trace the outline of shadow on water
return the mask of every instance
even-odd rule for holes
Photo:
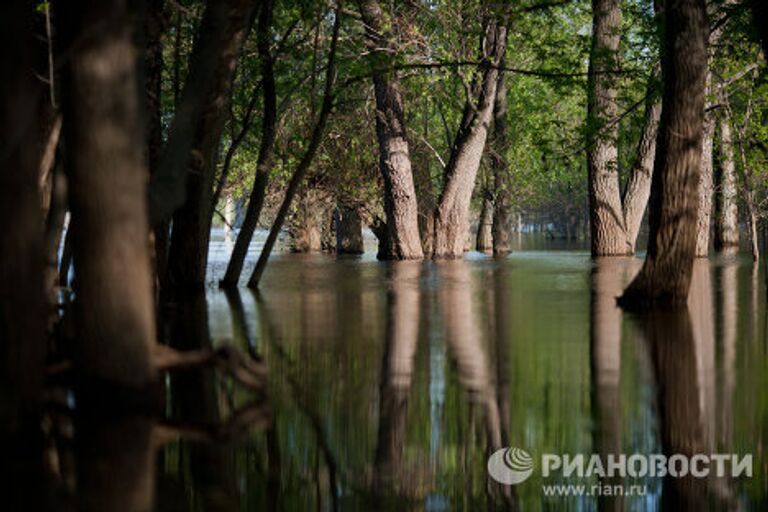
[[[763,510],[768,492],[764,444],[768,433],[768,367],[763,270],[738,257],[696,262],[688,308],[629,317],[616,307],[615,299],[640,266],[638,258],[607,258],[592,262],[585,253],[564,251],[555,253],[518,252],[506,259],[472,258],[465,261],[380,263],[363,258],[334,260],[328,257],[276,257],[260,293],[215,290],[183,296],[163,310],[162,338],[176,348],[190,350],[232,343],[269,367],[266,415],[263,397],[255,397],[211,369],[175,372],[166,379],[165,411],[161,415],[108,417],[84,410],[53,422],[53,448],[45,447],[48,488],[57,505],[47,509],[200,511],[210,510]],[[542,454],[630,454],[753,453],[753,478],[684,478],[622,477],[586,480],[543,477],[538,463]],[[485,470],[489,454],[506,446],[522,447],[537,463],[530,479],[513,487],[496,484]],[[543,485],[583,482],[607,487],[645,485],[648,491],[641,495],[545,496]]]

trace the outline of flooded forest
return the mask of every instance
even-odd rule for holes
[[[0,16],[0,511],[477,511],[760,511],[768,509],[768,213],[768,1],[762,0],[53,0],[1,0]]]

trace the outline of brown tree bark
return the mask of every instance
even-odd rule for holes
[[[494,121],[491,154],[491,166],[493,171],[494,193],[492,228],[492,236],[493,254],[498,255],[507,255],[510,251],[510,238],[511,234],[510,217],[510,211],[511,193],[509,179],[509,169],[506,158],[509,142],[507,119],[508,108],[507,87],[504,73],[500,72],[498,77],[494,103]]]
[[[201,287],[205,284],[210,226],[212,215],[212,197],[219,143],[227,113],[227,105],[237,58],[249,31],[256,2],[252,0],[214,0],[207,4],[190,60],[190,67],[181,100],[169,132],[167,144],[159,163],[158,172],[153,176],[150,191],[151,210],[153,221],[159,221],[181,204],[174,215],[168,266],[168,285],[178,287]]]
[[[384,201],[388,239],[386,259],[422,259],[423,255],[418,222],[418,208],[406,131],[403,98],[397,73],[393,68],[393,56],[396,51],[389,28],[392,22],[381,8],[377,0],[360,0],[358,4],[365,27],[370,60],[373,71],[373,78],[376,101],[376,127],[379,146],[380,168],[384,183]]]
[[[697,217],[697,232],[696,257],[705,257],[709,256],[710,234],[710,228],[714,188],[714,165],[713,158],[715,121],[711,112],[707,110],[705,114],[702,138],[702,151],[698,191],[699,197],[699,209]]]
[[[629,176],[623,199],[623,214],[630,254],[635,254],[637,239],[650,194],[653,166],[656,150],[656,142],[661,111],[661,99],[657,97],[655,90],[658,78],[658,73],[654,73],[648,86],[643,128],[637,149],[635,161]]]
[[[38,185],[39,145],[38,117],[42,88],[35,75],[33,23],[33,5],[25,1],[12,0],[0,3],[0,69],[3,79],[0,83],[0,245],[0,369],[0,441],[6,449],[0,468],[5,506],[22,509],[38,507],[37,497],[13,488],[35,477],[42,455],[34,433],[39,431],[45,355],[45,298],[43,282],[43,222]]]
[[[64,134],[68,147],[66,164],[72,220],[72,237],[76,278],[75,321],[77,331],[75,361],[84,375],[128,389],[144,389],[157,379],[150,357],[155,338],[146,199],[147,170],[142,149],[144,145],[139,112],[139,87],[136,69],[137,57],[128,5],[124,0],[97,1],[81,0],[58,11],[63,41],[68,50],[64,102]]]
[[[256,174],[245,215],[224,277],[219,284],[223,287],[234,287],[238,284],[244,263],[263,205],[270,173],[273,163],[277,118],[276,89],[274,73],[274,62],[270,50],[269,32],[272,22],[272,14],[275,0],[267,0],[260,9],[257,25],[257,44],[261,64],[263,97],[262,136],[257,161]]]
[[[490,197],[484,197],[478,223],[477,234],[476,232],[475,248],[478,252],[491,253],[493,249],[493,236],[492,232],[493,212],[493,203]]]
[[[618,0],[592,0],[593,20],[592,43],[588,76],[587,153],[590,212],[591,251],[593,256],[627,255],[632,251],[628,241],[621,201],[618,171],[618,126],[616,119],[618,114],[616,77],[613,73],[619,66],[619,48],[621,29],[621,8]]]
[[[717,174],[716,215],[714,245],[717,252],[733,252],[738,250],[739,242],[736,174],[732,131],[730,123],[726,116],[721,116],[718,122],[720,138],[720,145],[719,166]]]
[[[684,302],[687,297],[695,255],[698,200],[698,188],[707,65],[707,37],[709,28],[704,0],[670,0],[665,6],[666,27],[662,60],[664,88],[663,102],[650,200],[650,233],[648,251],[643,268],[621,297],[622,306],[633,307],[668,302]]]
[[[435,215],[435,236],[433,258],[462,258],[469,229],[469,210],[476,177],[492,119],[500,64],[503,60],[506,47],[506,28],[501,19],[489,22],[481,41],[482,52],[480,74],[472,85],[464,110],[459,130],[453,144],[450,158],[444,172],[444,184]]]
[[[359,215],[355,209],[341,205],[336,210],[334,217],[336,236],[336,250],[337,254],[362,254],[364,251],[364,245],[361,220]]]

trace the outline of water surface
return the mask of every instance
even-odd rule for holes
[[[338,259],[327,255],[280,255],[271,261],[259,292],[225,293],[211,286],[204,295],[177,306],[176,315],[186,327],[168,332],[196,344],[235,343],[267,363],[270,373],[267,399],[273,420],[223,444],[174,440],[161,451],[155,499],[159,510],[469,510],[492,509],[553,510],[698,510],[702,509],[765,510],[768,491],[765,445],[768,417],[765,286],[763,272],[746,259],[734,257],[697,262],[688,310],[638,317],[623,314],[615,305],[615,298],[642,262],[638,259],[614,258],[593,262],[585,251],[521,251],[499,261],[472,253],[464,262],[382,263],[370,256]],[[486,475],[487,455],[502,446],[517,446],[536,457],[545,452],[577,454],[692,452],[753,453],[754,477],[697,481],[656,478],[626,479],[606,483],[646,485],[646,495],[627,497],[544,497],[540,473],[512,489],[495,486]],[[210,371],[170,385],[169,413],[185,420],[224,422],[250,401],[249,395]],[[222,271],[213,258],[212,279]]]

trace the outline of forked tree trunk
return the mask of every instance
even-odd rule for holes
[[[491,166],[493,171],[494,187],[494,197],[492,227],[492,234],[493,254],[498,255],[507,255],[510,251],[510,238],[511,234],[510,217],[510,211],[511,193],[509,179],[509,168],[507,162],[507,152],[509,145],[509,139],[507,131],[507,124],[508,102],[505,76],[502,70],[498,75],[494,104],[494,123],[491,150]]]
[[[707,39],[709,28],[704,0],[669,0],[665,7],[666,28],[662,61],[664,88],[663,103],[654,169],[650,205],[650,233],[648,250],[643,268],[624,293],[620,300],[625,307],[635,307],[667,302],[682,303],[687,298],[695,255],[698,200],[698,186],[707,66]]]
[[[269,32],[272,22],[272,14],[275,0],[266,0],[260,9],[257,27],[257,43],[259,55],[261,62],[263,97],[262,135],[256,167],[256,174],[247,209],[224,277],[219,284],[223,287],[234,287],[238,284],[246,256],[258,222],[266,194],[269,176],[273,163],[277,116],[276,87],[273,67],[274,63],[270,50]]]
[[[434,258],[462,258],[469,229],[469,208],[477,173],[492,119],[499,72],[499,65],[503,60],[506,47],[506,27],[498,20],[492,20],[486,29],[482,39],[481,72],[471,88],[472,94],[465,105],[460,127],[454,142],[449,161],[445,169],[443,189],[435,215],[435,227]]]
[[[604,256],[625,255],[630,253],[621,201],[618,170],[618,125],[616,118],[618,114],[616,76],[613,71],[619,68],[619,46],[621,30],[621,12],[619,0],[592,0],[593,18],[592,46],[590,55],[588,87],[587,138],[587,159],[590,211],[591,250],[593,256]]]
[[[739,242],[736,174],[732,133],[730,123],[726,116],[722,116],[718,123],[720,135],[720,156],[719,160],[720,166],[717,173],[718,181],[718,188],[716,199],[715,248],[718,252],[731,252],[738,250]]]
[[[143,389],[155,380],[157,375],[149,357],[155,338],[146,195],[147,172],[143,152],[144,143],[139,112],[139,93],[136,69],[137,57],[132,28],[128,22],[132,17],[125,1],[112,0],[100,2],[79,1],[58,11],[64,40],[69,48],[65,83],[64,112],[64,134],[68,146],[66,166],[70,185],[69,192],[72,221],[76,295],[74,310],[77,331],[76,362],[86,376],[128,388]]]
[[[422,259],[423,255],[418,222],[418,206],[411,165],[411,160],[406,133],[404,106],[400,84],[396,71],[392,68],[395,49],[390,29],[392,22],[381,8],[377,0],[359,0],[359,7],[366,31],[370,62],[373,69],[373,78],[376,101],[376,129],[379,146],[380,168],[384,183],[384,201],[388,241],[387,248],[388,252],[382,255],[387,259]]]
[[[659,121],[661,114],[661,100],[655,93],[658,77],[658,71],[651,78],[648,86],[643,128],[638,145],[635,162],[629,176],[623,200],[623,208],[626,233],[630,255],[635,253],[638,235],[650,193],[654,159],[656,151],[656,143]]]
[[[155,220],[162,220],[161,213],[173,211],[177,205],[183,204],[174,215],[168,266],[169,285],[177,287],[202,287],[205,283],[210,225],[212,214],[212,199],[219,143],[227,112],[226,106],[229,98],[236,61],[249,30],[256,1],[252,0],[215,0],[207,4],[197,39],[190,58],[190,68],[181,101],[169,133],[168,143],[159,164],[158,172],[154,175],[150,196]],[[178,161],[169,162],[172,157]]]
[[[227,108],[236,62],[251,25],[251,17],[256,0],[218,0],[208,3],[200,29],[200,33],[190,58],[193,65],[209,56],[215,59],[214,71],[211,75],[211,81],[200,116],[194,123],[195,136],[192,146],[193,157],[190,162],[186,180],[186,201],[173,216],[173,230],[171,234],[171,246],[168,258],[168,281],[171,286],[186,288],[204,286],[208,260],[208,245],[211,227],[213,187],[220,139],[227,113]],[[185,86],[185,93],[194,79],[193,68]],[[206,54],[216,50],[214,55]]]

